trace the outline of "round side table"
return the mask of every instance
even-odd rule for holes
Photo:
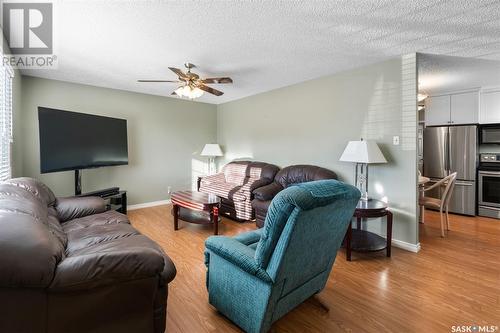
[[[362,252],[366,252],[379,251],[385,249],[387,257],[391,257],[392,227],[392,214],[388,209],[387,204],[379,200],[372,199],[367,201],[360,200],[353,215],[357,221],[357,229],[352,229],[352,223],[349,224],[345,237],[346,257],[347,261],[351,261],[351,251]],[[361,229],[361,222],[371,218],[378,218],[386,216],[387,222],[387,226],[386,239],[374,233]]]

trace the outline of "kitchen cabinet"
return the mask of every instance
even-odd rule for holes
[[[425,120],[426,126],[448,125],[450,120],[450,112],[451,100],[449,95],[442,96],[428,97],[425,101]]]
[[[469,124],[475,124],[479,123],[479,91],[473,91],[471,92],[463,92],[437,96],[428,97],[425,102],[425,112],[426,126],[458,125]]]
[[[479,123],[479,92],[472,92],[453,94],[451,96],[451,109],[450,116],[451,124],[475,124]]]
[[[500,123],[500,90],[495,91],[485,91],[481,93],[481,114],[480,119],[481,123]]]

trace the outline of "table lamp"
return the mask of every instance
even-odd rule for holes
[[[203,149],[200,155],[209,157],[209,175],[211,175],[215,173],[215,157],[222,156],[223,156],[223,153],[219,144],[213,143],[209,144],[206,144]]]
[[[362,193],[361,200],[367,201],[369,200],[368,193],[368,164],[387,163],[387,161],[376,143],[372,141],[366,141],[362,139],[359,141],[349,141],[343,153],[340,158],[340,161],[351,162],[356,163],[355,168],[355,179],[356,185],[361,192]]]

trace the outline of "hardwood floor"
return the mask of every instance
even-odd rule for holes
[[[385,252],[366,254],[353,254],[353,262],[346,262],[344,249],[339,251],[335,265],[325,289],[274,324],[274,332],[451,332],[451,325],[489,325],[500,326],[500,221],[486,218],[472,218],[450,214],[451,230],[445,239],[440,237],[439,217],[435,212],[426,211],[426,224],[420,224],[420,238],[422,250],[417,254],[393,248],[392,258],[385,258]],[[204,240],[213,233],[212,227],[180,222],[180,230],[174,232],[170,206],[165,205],[128,212],[134,226],[159,243],[173,260],[177,268],[177,276],[169,288],[167,324],[167,332],[241,332],[238,328],[209,305],[205,285]],[[253,223],[241,224],[224,218],[219,227],[220,234],[231,235],[256,228]]]

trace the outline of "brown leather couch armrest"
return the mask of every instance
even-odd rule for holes
[[[64,222],[70,220],[90,215],[104,212],[106,208],[105,206],[105,202],[102,198],[93,196],[87,197],[77,197],[57,198],[56,204],[55,206],[60,222]]]
[[[272,179],[264,178],[260,178],[251,183],[250,188],[250,192],[252,192],[257,189],[262,187],[268,185],[274,181]]]
[[[61,260],[62,254],[64,250],[60,245],[44,223],[36,220],[33,216],[13,210],[14,211],[2,211],[2,218],[0,225],[0,288],[6,287],[11,288],[21,287],[44,288],[48,286],[53,278],[55,269],[59,260]]]
[[[275,182],[271,183],[271,184],[261,187],[258,188],[253,191],[254,197],[256,199],[264,201],[271,200],[273,199],[276,194],[280,192],[283,188],[282,186]]]
[[[170,258],[166,254],[164,257],[164,261],[165,263],[163,271],[161,275],[163,282],[166,284],[170,283],[175,277],[177,272],[174,264]]]

